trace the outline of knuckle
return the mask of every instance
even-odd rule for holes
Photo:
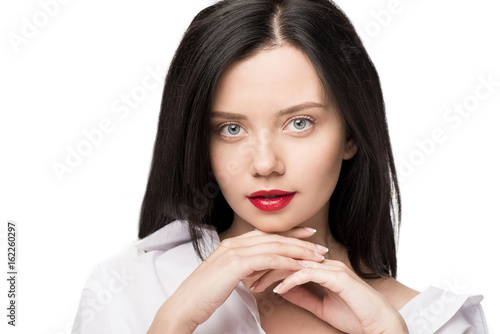
[[[280,242],[276,240],[274,240],[269,243],[271,247],[280,249],[283,248],[284,245]]]
[[[340,261],[336,261],[336,263],[341,269],[345,270],[349,270],[349,269],[345,263]]]
[[[267,263],[274,263],[278,260],[277,258],[279,257],[272,255],[274,254],[266,254],[262,256],[262,260]]]
[[[300,274],[304,276],[309,276],[311,274],[312,270],[312,268],[308,267],[306,268],[304,268],[300,270]]]
[[[239,256],[237,256],[236,252],[232,251],[231,251],[229,255],[227,257],[225,261],[228,266],[232,268],[240,266],[243,264],[245,264],[245,262],[241,260]]]
[[[281,236],[280,236],[276,234],[272,234],[271,236],[270,234],[270,238],[271,242],[280,242],[281,240]]]
[[[287,259],[275,254],[267,254],[262,257],[264,263],[265,263],[270,267],[281,268],[285,268],[291,265]]]
[[[346,271],[350,271],[349,267],[343,262],[342,261],[334,260],[330,260],[330,263],[335,266],[340,270]]]
[[[310,273],[310,269],[308,268],[304,268],[296,272],[292,278],[292,279],[296,281],[300,281],[305,280],[308,276],[309,278]]]
[[[231,264],[233,260],[234,261],[238,261],[237,260],[239,257],[239,255],[235,249],[231,248],[223,248],[220,253],[220,257],[219,255],[220,260],[227,264]]]
[[[219,245],[219,247],[232,249],[232,248],[237,246],[235,241],[231,239],[223,239]]]
[[[337,275],[338,275],[338,279],[342,281],[346,281],[350,279],[351,277],[351,276],[348,272],[344,271],[339,271]]]
[[[226,251],[227,256],[230,258],[237,258],[238,256],[238,255],[237,251],[233,248],[227,248]]]

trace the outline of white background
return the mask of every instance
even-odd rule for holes
[[[122,96],[139,90],[150,69],[159,68],[165,72],[184,31],[196,13],[211,2],[207,1],[139,1],[68,1],[54,9],[45,23],[42,5],[50,0],[36,1],[3,1],[0,6],[1,37],[0,88],[0,182],[1,260],[6,263],[5,231],[8,219],[18,222],[18,328],[9,328],[8,333],[69,333],[77,308],[83,286],[90,272],[97,264],[116,257],[133,256],[132,242],[136,240],[139,212],[149,170],[162,90],[161,85],[152,90],[126,115],[114,112],[113,106],[122,105]],[[497,235],[500,222],[499,205],[500,85],[499,8],[493,1],[369,0],[359,1],[338,0],[339,4],[363,34],[365,43],[381,77],[394,152],[402,179],[403,216],[399,252],[399,280],[420,291],[432,285],[469,294],[484,294],[483,306],[492,333],[500,333],[499,306],[500,295],[495,276],[500,247]],[[51,165],[56,162],[64,164],[69,149],[74,149],[86,140],[84,131],[95,130],[105,118],[113,122],[113,128],[72,171],[58,179]],[[489,97],[481,100],[461,123],[446,122],[443,118],[449,108],[474,101],[473,97],[481,78],[490,78],[497,83]],[[447,138],[425,154],[415,142],[429,139],[438,127]],[[0,281],[1,329],[6,328],[7,287],[5,278]],[[16,48],[9,39],[26,31],[27,21],[40,25]],[[411,159],[416,162],[412,172],[402,169],[401,161]],[[376,15],[389,9],[393,11],[390,17]],[[6,264],[2,264],[2,278],[6,275]]]

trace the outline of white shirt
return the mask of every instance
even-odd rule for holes
[[[129,334],[147,333],[157,311],[164,302],[201,262],[195,252],[190,239],[187,222],[175,221],[135,243],[140,253],[136,258],[112,261],[97,266],[90,276],[84,287],[79,307],[73,327],[72,334]],[[482,296],[468,296],[456,294],[433,287],[429,287],[407,303],[400,311],[407,324],[410,334],[431,333],[447,334],[468,333],[489,333],[480,303]],[[253,333],[266,334],[260,325],[259,313],[256,300],[241,282],[223,304],[218,308],[210,318],[196,329],[194,333],[226,334],[241,333]],[[203,238],[208,247],[203,255],[209,255],[221,242],[215,230],[208,229]]]

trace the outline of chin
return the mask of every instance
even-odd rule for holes
[[[266,223],[261,220],[260,219],[259,224],[251,224],[254,226],[258,229],[263,232],[270,233],[278,233],[287,231],[292,229],[300,224],[298,221],[296,224],[289,224],[291,223],[284,225],[284,224],[280,222],[276,222],[277,218],[273,218],[274,222]],[[282,221],[286,221],[286,218],[281,218],[278,220]]]

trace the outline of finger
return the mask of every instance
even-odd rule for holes
[[[323,255],[328,251],[325,247],[306,241],[294,238],[282,236],[277,234],[262,234],[258,235],[248,236],[244,238],[238,238],[240,237],[226,239],[221,242],[220,246],[224,248],[232,248],[249,247],[255,245],[263,244],[267,242],[271,242],[294,245],[299,246],[312,251],[317,252]]]
[[[289,276],[295,272],[288,270],[274,270],[270,270],[263,275],[257,280],[249,287],[250,291],[258,292],[262,292],[272,284],[285,278]],[[298,264],[301,264],[300,260]]]
[[[331,297],[331,301],[326,306],[324,299],[318,296],[301,286],[296,286],[280,296],[291,303],[307,310],[321,319],[342,330],[347,333],[364,333],[360,322],[355,317],[354,313],[350,312],[355,318],[351,317],[341,311],[350,308],[341,298],[335,295]]]
[[[350,275],[353,279],[363,282],[345,263],[340,261],[334,260],[325,259],[324,261],[320,262],[313,262],[305,260],[301,263],[302,265],[303,263],[304,267],[312,268],[319,268],[326,269],[338,272],[343,272],[346,274]]]
[[[272,284],[289,276],[295,272],[290,271],[276,270],[269,270],[251,285],[250,288],[251,291],[259,292],[263,291]],[[300,260],[299,264],[304,267],[316,268],[320,268],[324,266],[331,269],[335,269],[342,270],[337,267],[345,267],[342,262],[331,260],[325,260],[321,263],[310,261],[304,260]]]
[[[286,278],[281,284],[276,287],[274,291],[279,294],[284,293],[296,286],[304,284],[308,282],[315,282],[335,293],[341,293],[344,289],[353,285],[353,282],[357,282],[346,271],[340,270],[333,270],[329,268],[322,268],[321,266],[317,266],[317,268],[312,268],[313,263],[309,263],[310,266],[295,273]]]
[[[308,267],[296,272],[285,279],[273,291],[279,294],[284,294],[296,286],[304,284],[308,282],[315,282],[337,295],[354,311],[355,309],[359,320],[366,316],[367,306],[367,300],[373,299],[377,299],[378,292],[372,289],[368,284],[363,281],[353,278],[349,272],[345,270],[335,270],[320,268],[312,268]]]
[[[316,233],[316,230],[312,228],[308,227],[296,227],[292,229],[284,232],[276,233],[283,236],[285,237],[296,238],[297,238],[301,239],[310,237]]]
[[[247,269],[244,271],[243,276],[239,279],[243,279],[251,275],[256,272],[260,272],[273,269],[282,270],[295,271],[299,270],[303,268],[298,261],[288,257],[274,254],[265,253],[263,254],[249,256],[235,257],[233,265],[235,268],[243,266]]]
[[[323,302],[321,298],[304,288],[300,286],[296,286],[285,293],[280,294],[283,298],[292,303],[305,309],[319,317],[320,319],[324,319],[323,316]]]
[[[266,272],[266,271],[270,271],[268,270],[263,270],[259,271],[256,271],[248,275],[247,277],[252,277],[260,275]]]
[[[290,271],[278,270],[269,270],[251,285],[250,288],[251,291],[259,292],[263,291],[268,287],[275,282],[282,280],[295,272]],[[297,262],[304,267],[317,268],[321,268],[327,261],[331,263],[327,266],[333,269],[337,267],[334,262],[338,262],[339,261],[325,260],[321,263],[310,261],[302,260]]]
[[[275,254],[301,260],[306,260],[320,262],[324,260],[324,255],[319,252],[314,246],[312,250],[311,247],[307,248],[293,244],[283,243],[276,241],[271,241],[269,242],[265,242],[246,247],[239,247],[232,250],[237,254],[243,256],[250,256],[260,254]]]

